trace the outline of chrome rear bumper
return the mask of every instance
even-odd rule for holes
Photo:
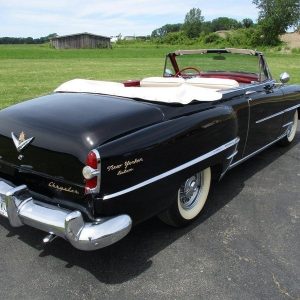
[[[12,227],[19,227],[25,224],[57,236],[61,237],[69,241],[77,249],[88,251],[100,249],[116,242],[128,234],[132,225],[132,219],[127,215],[122,215],[100,219],[96,222],[84,222],[81,212],[77,210],[72,211],[56,206],[47,204],[39,201],[32,198],[28,189],[25,185],[15,187],[5,182],[0,180],[0,201],[1,209],[0,214],[8,219]]]

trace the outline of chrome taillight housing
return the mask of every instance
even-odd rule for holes
[[[98,151],[94,149],[94,150],[90,151],[87,157],[86,162],[86,166],[83,168],[82,173],[85,180],[85,194],[98,193],[100,190],[100,181],[101,169],[100,155]]]

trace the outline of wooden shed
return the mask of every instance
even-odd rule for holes
[[[111,48],[111,44],[110,37],[107,37],[93,34],[89,33],[80,33],[76,34],[62,36],[59,36],[51,39],[51,45],[57,49],[80,48]]]

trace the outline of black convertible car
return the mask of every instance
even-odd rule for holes
[[[275,143],[287,145],[293,141],[297,130],[298,114],[300,107],[300,85],[285,85],[289,79],[288,73],[281,74],[279,83],[273,79],[263,54],[257,51],[241,49],[194,50],[176,51],[167,55],[163,76],[129,81],[122,83],[75,79],[61,85],[52,94],[18,104],[0,111],[0,214],[8,219],[12,227],[28,225],[47,232],[44,242],[51,242],[57,235],[67,240],[75,247],[82,250],[95,250],[114,243],[126,235],[134,224],[156,215],[168,224],[182,226],[194,220],[200,213],[207,199],[212,178],[219,179],[230,169]]]

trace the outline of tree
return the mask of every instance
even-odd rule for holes
[[[207,34],[213,32],[212,26],[212,22],[210,21],[206,21],[202,23],[201,28],[201,32]]]
[[[45,39],[50,40],[51,38],[55,38],[59,36],[58,35],[57,33],[52,33],[48,35],[45,37]]]
[[[204,22],[204,18],[201,14],[201,10],[198,8],[193,8],[186,14],[184,23],[182,27],[183,30],[189,38],[196,38],[200,35],[201,31],[202,23]]]
[[[176,24],[167,24],[159,28],[154,30],[151,35],[152,38],[165,37],[168,33],[175,32],[179,32],[181,30],[182,24],[180,23]]]
[[[249,18],[246,18],[242,20],[242,24],[244,28],[249,28],[253,26],[254,24],[253,20]]]
[[[252,0],[259,10],[259,24],[261,28],[262,33],[264,37],[264,41],[266,45],[276,45],[279,41],[279,35],[286,32],[286,30],[290,27],[299,25],[300,21],[300,0],[284,0],[286,1],[278,0]]]
[[[226,17],[220,17],[213,20],[212,21],[212,27],[213,31],[226,30],[238,29],[238,28],[242,27],[241,23],[234,19]]]

